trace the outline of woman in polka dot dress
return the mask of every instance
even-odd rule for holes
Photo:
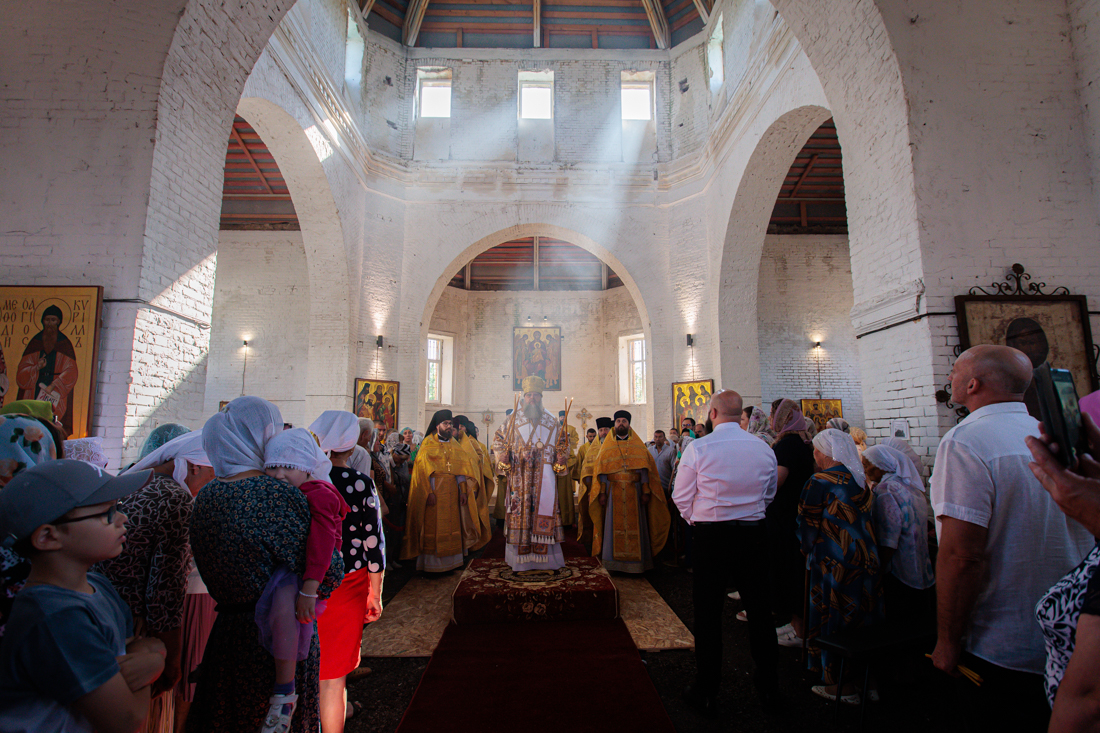
[[[330,597],[326,611],[318,620],[321,653],[320,672],[322,729],[327,733],[342,733],[345,720],[358,711],[346,700],[346,676],[359,665],[363,624],[376,620],[382,612],[382,588],[385,566],[385,546],[379,497],[372,479],[346,465],[358,436],[358,423],[353,413],[327,414],[330,423],[323,432],[317,432],[323,448],[331,447],[329,456],[333,466],[330,479],[350,508],[342,525],[342,551],[346,572],[344,582]],[[311,428],[321,428],[320,419]]]

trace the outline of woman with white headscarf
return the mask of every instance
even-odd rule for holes
[[[850,436],[838,429],[821,430],[813,439],[814,458],[820,470],[805,484],[799,506],[798,533],[810,576],[806,636],[809,642],[808,668],[821,671],[823,684],[812,688],[813,692],[828,699],[836,699],[836,682],[841,660],[835,655],[817,648],[813,641],[820,636],[836,634],[878,622],[882,614],[880,567],[872,521],[872,492],[867,488],[863,468],[855,445]],[[846,686],[840,693],[845,702],[858,703],[860,696]]]
[[[215,476],[202,447],[202,433],[174,424],[175,438],[159,445],[125,473],[153,469],[153,477],[143,488],[118,501],[117,509],[127,516],[127,540],[118,556],[102,563],[101,568],[130,608],[134,617],[136,634],[158,637],[166,646],[165,672],[154,688],[153,720],[149,730],[157,730],[162,717],[172,721],[173,709],[158,694],[172,689],[184,675],[189,663],[198,661],[184,651],[189,607],[193,622],[202,623],[194,618],[195,603],[188,604],[189,578],[192,568],[188,528],[195,493]],[[193,687],[185,685],[181,708],[185,711],[193,695]],[[207,627],[214,621],[207,614],[214,604],[207,599],[205,606]]]
[[[343,584],[332,593],[325,612],[317,622],[321,647],[320,692],[321,720],[324,733],[343,733],[345,721],[358,714],[363,707],[358,701],[348,702],[346,692],[347,675],[359,667],[364,622],[377,621],[382,611],[381,596],[386,562],[380,498],[370,477],[350,467],[347,460],[353,453],[360,435],[360,424],[354,413],[329,409],[310,425],[310,431],[316,435],[321,448],[328,452],[332,466],[330,480],[351,507],[343,522],[341,548],[346,574]]]
[[[868,479],[874,482],[873,519],[884,576],[884,589],[888,618],[892,621],[920,623],[929,621],[934,610],[934,574],[929,552],[927,526],[929,517],[928,506],[921,481],[909,458],[895,448],[877,444],[863,452],[862,460]]]
[[[191,522],[191,543],[197,566],[219,611],[198,674],[198,686],[187,723],[187,731],[219,732],[260,731],[268,711],[275,666],[274,658],[261,646],[255,615],[256,603],[274,571],[284,565],[299,576],[305,572],[307,541],[311,519],[308,501],[300,489],[263,473],[265,444],[283,429],[283,419],[275,405],[256,397],[240,397],[209,419],[203,429],[203,444],[217,477],[197,494]],[[305,659],[297,663],[295,685],[297,704],[291,727],[293,733],[313,733],[319,728],[319,644],[314,633]],[[317,594],[325,599],[343,578],[343,561],[336,551]]]

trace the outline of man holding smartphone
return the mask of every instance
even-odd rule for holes
[[[1050,713],[1043,691],[1044,649],[1042,634],[1034,618],[1034,606],[1049,588],[1085,557],[1094,542],[1085,527],[1066,518],[1029,469],[1028,437],[1039,437],[1039,423],[1029,415],[1022,399],[1032,379],[1032,363],[1024,353],[1006,346],[979,345],[960,355],[951,372],[952,400],[970,410],[970,415],[945,435],[938,447],[931,485],[933,506],[939,524],[940,548],[937,565],[938,637],[932,660],[937,668],[956,676],[959,663],[972,668],[985,679],[980,688],[965,680],[957,683],[970,730],[1045,730]]]

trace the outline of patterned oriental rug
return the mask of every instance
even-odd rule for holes
[[[643,731],[650,733],[674,733],[674,729],[625,624],[617,620],[451,625],[444,632],[397,731],[401,733],[437,733],[448,730],[507,731]],[[486,690],[491,697],[487,705]]]
[[[565,567],[555,570],[515,572],[501,559],[478,559],[469,564],[453,594],[453,619],[457,624],[502,623],[518,621],[612,620],[619,616],[618,592],[607,572],[597,559],[589,557],[572,557],[567,559]]]

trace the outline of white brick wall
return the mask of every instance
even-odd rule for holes
[[[767,236],[760,264],[758,300],[760,368],[763,393],[761,403],[767,413],[773,400],[784,397],[796,400],[818,396],[841,399],[845,418],[854,426],[864,426],[864,414],[857,341],[848,314],[852,308],[851,269],[847,238],[842,235]],[[820,339],[820,350],[813,347],[813,339]]]
[[[278,406],[285,421],[304,427],[316,416],[305,412],[309,351],[310,282],[301,232],[221,231],[219,239],[218,269],[213,304],[213,324],[208,357],[203,415],[208,416],[216,412],[220,401],[234,399],[243,393],[267,398]],[[249,342],[245,364],[246,350],[242,342],[247,337]]]

